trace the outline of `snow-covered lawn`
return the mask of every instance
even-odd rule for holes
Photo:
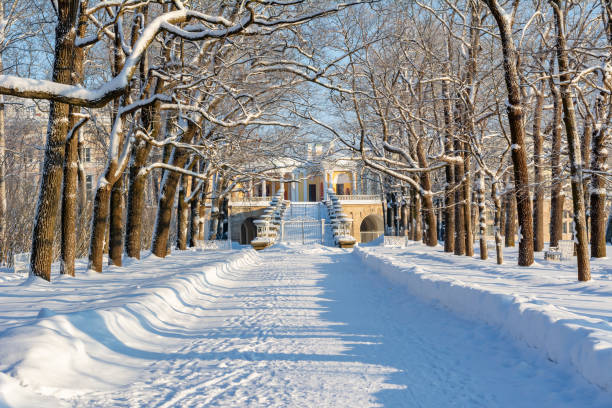
[[[0,406],[91,406],[194,407],[198,406],[257,407],[356,407],[377,406],[400,407],[611,407],[612,395],[589,383],[568,364],[553,363],[538,349],[532,349],[474,315],[463,318],[445,308],[422,300],[396,282],[419,256],[428,256],[422,267],[436,267],[438,253],[422,246],[406,249],[361,248],[354,252],[327,247],[277,246],[259,253],[248,250],[225,252],[184,252],[162,260],[151,256],[120,269],[113,267],[101,274],[80,274],[75,278],[62,277],[50,283],[7,274],[0,275]],[[478,264],[478,260],[458,259],[454,269]],[[509,270],[501,270],[499,279],[513,281]],[[365,267],[363,257],[375,267]],[[378,273],[383,270],[390,280]]]

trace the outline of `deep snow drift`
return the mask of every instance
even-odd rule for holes
[[[492,326],[459,317],[446,309],[421,301],[392,276],[406,273],[388,262],[409,261],[409,250],[363,248],[355,252],[326,247],[277,246],[257,254],[250,250],[226,252],[185,252],[160,260],[152,256],[121,269],[113,268],[103,274],[82,274],[74,278],[60,278],[52,283],[11,275],[0,276],[0,406],[115,406],[172,407],[179,406],[328,407],[403,406],[412,407],[607,407],[612,406],[612,395],[587,382],[567,364],[554,364],[538,349],[530,349]],[[362,259],[367,250],[387,257],[386,279],[375,269],[366,268]],[[367,255],[368,263],[382,258]]]

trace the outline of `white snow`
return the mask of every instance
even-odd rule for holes
[[[102,274],[84,272],[85,262],[78,264],[77,278],[61,277],[55,272],[51,283],[17,274],[0,273],[0,406],[30,407],[84,406],[229,407],[332,407],[401,406],[442,407],[450,406],[515,407],[610,407],[612,395],[589,383],[561,359],[551,362],[541,351],[528,348],[507,326],[528,326],[537,336],[550,321],[536,319],[541,310],[572,322],[560,322],[549,340],[574,358],[589,358],[572,352],[575,345],[564,343],[566,326],[572,328],[577,343],[607,324],[612,311],[592,301],[608,295],[612,282],[603,280],[602,268],[594,268],[595,284],[574,283],[564,266],[560,272],[544,274],[540,265],[534,271],[452,256],[417,245],[400,250],[365,245],[354,252],[329,247],[277,245],[258,254],[249,249],[226,251],[186,251],[161,259],[148,255],[121,268],[111,267]],[[482,314],[494,316],[518,303],[524,314],[507,315],[510,323],[482,322]],[[431,282],[414,295],[410,282],[419,280]],[[601,337],[599,345],[604,352],[607,339]],[[531,299],[521,292],[534,290]],[[549,304],[550,297],[565,303]],[[593,368],[606,362],[591,361]]]
[[[505,265],[498,266],[493,259],[482,261],[475,258],[461,257],[445,254],[442,247],[430,248],[416,244],[404,251],[391,248],[358,248],[357,253],[369,267],[379,271],[393,281],[406,287],[410,293],[428,301],[434,301],[469,319],[486,322],[517,340],[539,350],[542,355],[560,365],[576,370],[591,382],[612,392],[612,290],[612,266],[608,258],[591,261],[593,281],[578,283],[575,261],[565,263],[544,261],[541,252],[533,267],[521,268],[516,266],[517,249],[504,248]]]

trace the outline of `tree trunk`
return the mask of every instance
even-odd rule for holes
[[[430,194],[432,186],[429,172],[423,172],[420,177],[421,181],[421,186],[426,193],[423,197],[424,212],[426,223],[426,229],[427,229],[425,237],[426,245],[431,246],[437,246],[437,223],[432,195]],[[419,166],[425,169],[428,165],[426,158],[425,150],[423,145],[424,141],[421,138],[417,143],[417,154]]]
[[[479,243],[480,251],[480,258],[485,261],[488,257],[488,252],[486,234],[486,202],[485,197],[486,189],[484,175],[483,171],[479,170],[477,174],[478,175],[476,187],[476,197],[478,205],[479,221],[478,225],[479,229],[480,237]]]
[[[607,192],[605,178],[602,173],[608,170],[607,164],[608,154],[606,147],[606,139],[610,134],[610,119],[612,115],[611,99],[609,94],[601,92],[598,98],[596,108],[596,124],[592,142],[592,160],[591,167],[592,173],[590,193],[591,237],[591,257],[606,257],[606,240],[612,244],[612,205],[610,209],[610,216],[608,220],[608,228],[606,232],[606,223],[605,204]],[[602,5],[602,15],[605,25],[609,48],[607,64],[612,64],[612,0],[603,0]],[[602,80],[608,91],[612,92],[612,71],[608,70]]]
[[[524,124],[524,113],[522,104],[517,62],[518,53],[513,43],[511,21],[495,0],[484,0],[490,9],[496,21],[499,28],[504,58],[503,63],[508,97],[507,112],[512,144],[512,156],[519,226],[522,237],[519,246],[518,266],[529,266],[534,262],[533,243],[533,224],[531,203],[529,195],[529,186]]]
[[[145,174],[140,174],[140,170],[144,167],[144,163],[146,159],[140,161],[139,157],[148,156],[148,149],[146,152],[141,145],[140,147],[136,147],[132,157],[128,174],[128,192],[126,222],[125,250],[128,257],[140,259],[140,252],[142,245],[142,240],[143,216],[145,204],[145,188],[147,179]]]
[[[471,186],[470,163],[469,155],[465,152],[464,157],[464,181],[462,190],[463,200],[464,219],[465,227],[464,225],[465,243],[465,255],[470,257],[474,255],[474,250],[473,243],[474,241],[472,225],[472,213]]]
[[[421,197],[418,192],[414,191],[414,204],[412,218],[413,216],[414,236],[414,241],[420,241],[423,239],[423,235],[421,219]]]
[[[89,255],[88,268],[98,272],[102,272],[103,255],[106,242],[109,218],[111,205],[110,200],[113,187],[124,171],[124,167],[120,168],[118,160],[119,148],[123,143],[123,137],[125,117],[116,117],[113,126],[112,132],[116,140],[111,142],[114,147],[118,151],[113,151],[109,150],[105,172],[99,180],[94,201],[92,217],[92,225]],[[122,96],[118,106],[122,106],[124,98]],[[127,139],[124,143],[131,143]],[[127,144],[123,149],[129,148]]]
[[[551,173],[552,177],[551,194],[550,227],[550,236],[549,245],[553,247],[558,247],[558,241],[562,239],[563,212],[564,204],[564,196],[562,190],[562,177],[561,154],[562,132],[562,103],[557,85],[553,82],[552,75],[549,81],[551,93],[553,100],[553,114],[552,135],[551,158]],[[551,61],[551,75],[553,72],[553,64]]]
[[[187,196],[188,181],[189,177],[183,174],[181,177],[178,196],[177,215],[177,248],[180,250],[187,250],[187,241],[189,217],[189,204],[186,200]]]
[[[591,159],[591,146],[593,135],[593,127],[592,118],[587,117],[585,121],[583,132],[580,143],[581,145],[581,158],[583,166],[588,170]],[[584,196],[585,209],[588,209],[590,204],[589,184],[589,176],[584,176],[582,182],[583,186],[582,188]],[[587,237],[589,236],[590,218],[589,210],[585,212],[586,218],[585,220],[587,228]]]
[[[456,233],[455,240],[455,255],[465,255],[466,250],[465,245],[466,241],[465,236],[465,214],[463,198],[464,189],[462,188],[462,184],[464,176],[464,167],[463,163],[455,165],[455,188],[456,186],[455,195],[455,229]],[[461,143],[455,139],[455,152],[461,152]]]
[[[51,101],[50,105],[46,147],[38,201],[34,224],[30,265],[31,273],[50,281],[51,265],[53,258],[53,243],[62,183],[65,141],[68,130],[69,105]],[[56,35],[52,81],[64,84],[71,84],[72,61],[74,57],[76,29],[76,18],[79,6],[79,1],[73,0],[58,0],[56,4],[58,8],[58,21],[55,32]]]
[[[123,176],[121,176],[115,181],[111,190],[110,201],[109,224],[109,256],[108,263],[117,266],[122,266],[123,239],[123,211],[124,207],[123,186]]]
[[[469,2],[471,27],[470,28],[470,37],[469,58],[467,66],[466,84],[464,94],[465,108],[465,123],[469,138],[474,137],[475,131],[475,109],[474,107],[477,94],[477,89],[474,85],[477,74],[477,59],[480,48],[480,32],[482,9],[481,3],[477,1]],[[472,188],[470,156],[464,143],[463,163],[465,180],[463,187],[465,234],[465,255],[472,257],[474,254],[474,236],[472,212]]]
[[[188,237],[189,247],[194,247],[197,245],[198,233],[199,219],[200,201],[198,197],[194,197],[190,203],[190,215],[189,232]]]
[[[593,136],[592,147],[591,181],[590,196],[590,211],[591,233],[591,256],[595,258],[606,257],[606,242],[605,238],[606,216],[605,208],[607,192],[605,176],[603,174],[607,169],[607,163],[608,155],[605,143],[606,137],[606,127],[599,125]],[[601,96],[600,109],[610,109],[607,105],[610,98]]]
[[[77,242],[76,239],[77,215],[77,202],[76,198],[77,194],[78,168],[78,134],[72,134],[65,144],[64,174],[62,191],[61,226],[61,243],[60,248],[61,252],[60,273],[75,276],[75,263]],[[71,114],[70,119],[69,128],[72,129],[77,123],[77,118]],[[71,112],[79,108],[74,107],[70,107]]]
[[[75,276],[75,262],[77,246],[77,221],[80,217],[78,209],[79,205],[77,200],[79,171],[79,132],[74,129],[80,119],[74,114],[80,112],[80,108],[73,107],[69,108],[69,120],[68,131],[73,131],[71,137],[66,140],[63,174],[61,218],[61,242],[60,246],[61,254],[60,273]],[[83,65],[86,51],[81,47],[75,47],[74,52],[72,83],[83,83]],[[87,16],[81,12],[78,21],[77,34],[80,39],[86,35],[87,21]],[[81,7],[87,8],[87,1],[81,3]]]
[[[506,214],[505,218],[506,222],[505,227],[505,235],[504,235],[506,247],[515,247],[515,237],[517,232],[516,225],[516,215],[517,209],[516,196],[513,194],[506,194]],[[507,184],[509,186],[509,180]]]
[[[534,195],[533,199],[534,217],[534,252],[543,252],[544,244],[544,192],[542,187],[543,177],[542,171],[543,167],[542,161],[543,147],[544,140],[541,131],[542,114],[544,102],[544,90],[540,88],[537,92],[533,120],[533,132],[534,150],[533,154],[534,168]]]
[[[6,221],[7,213],[6,181],[6,168],[5,164],[6,158],[6,146],[5,123],[5,113],[4,96],[0,94],[0,264],[4,262],[7,256],[8,249],[6,233],[7,219]],[[2,67],[2,60],[0,55],[0,72]]]
[[[168,242],[170,229],[170,223],[177,185],[180,177],[179,173],[167,171],[163,178],[158,204],[154,233],[152,243],[152,253],[157,256],[162,258],[167,255]],[[178,149],[174,148],[169,162],[174,166],[183,168],[190,154],[183,149]],[[190,121],[187,129],[181,139],[181,143],[189,143],[193,138],[198,127]]]
[[[204,188],[200,196],[199,201],[200,201],[199,206],[198,232],[198,240],[202,240],[206,239],[205,233],[206,211],[206,200],[208,189]]]
[[[502,210],[501,200],[498,191],[499,181],[493,181],[492,186],[491,197],[494,203],[495,210],[494,219],[494,230],[496,246],[496,260],[499,265],[503,264],[503,248],[501,232],[502,228],[501,226]]]
[[[590,280],[590,259],[589,259],[585,208],[583,186],[582,182],[583,178],[580,147],[576,127],[575,111],[573,103],[573,95],[570,86],[571,77],[569,72],[570,68],[565,35],[565,22],[560,0],[549,0],[554,10],[557,41],[557,58],[560,74],[560,90],[563,107],[563,119],[565,126],[570,161],[572,197],[574,214],[574,223],[578,270],[578,278],[581,282]]]
[[[610,210],[608,217],[606,232],[606,242],[612,244],[612,207],[611,205]]]
[[[109,215],[110,203],[111,185],[107,183],[97,187],[93,205],[92,222],[92,227],[89,254],[89,262],[88,269],[98,272],[102,272],[102,265],[107,226],[107,222]]]
[[[446,164],[445,169],[445,195],[444,222],[445,226],[444,247],[444,251],[450,253],[454,252],[455,248],[455,196],[453,189],[455,180],[454,165],[450,164]],[[452,104],[448,90],[448,86],[446,81],[442,81],[442,95],[444,99],[445,144],[444,145],[445,154],[451,154],[453,147],[453,138],[452,134],[453,118]]]

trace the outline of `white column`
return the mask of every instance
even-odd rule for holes
[[[306,171],[304,171],[303,174],[303,187],[304,201],[308,201],[308,181],[306,177]]]
[[[266,183],[267,185],[265,178],[262,182],[262,196],[265,197],[267,196],[267,188]]]
[[[324,175],[323,173],[324,179],[324,200],[327,200],[328,196],[328,174],[327,170],[324,170]]]
[[[356,174],[354,170],[352,173],[352,185],[351,194],[354,195],[356,194],[356,184],[357,186],[356,179]]]

